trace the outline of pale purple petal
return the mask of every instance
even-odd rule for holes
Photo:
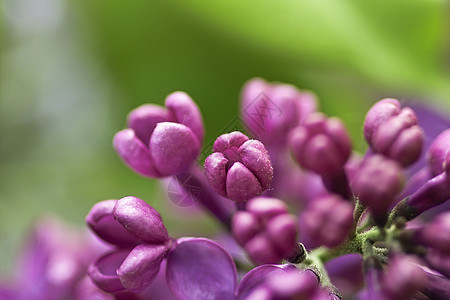
[[[141,293],[155,278],[159,271],[161,262],[168,252],[167,246],[163,245],[151,245],[143,244],[135,247],[124,260],[117,271],[117,274],[123,286],[128,290],[135,293]]]
[[[133,235],[145,242],[150,243],[164,243],[168,241],[169,237],[160,215],[156,210],[144,201],[138,198],[132,196],[128,196],[118,200],[114,208],[114,218]]]
[[[94,205],[91,209],[86,218],[86,221],[90,228],[102,239],[107,242],[112,244],[126,247],[127,246],[134,246],[140,243],[139,239],[132,235],[118,222],[114,220],[113,211],[114,206],[117,202],[117,200],[105,200]]]
[[[237,281],[236,267],[229,253],[221,246],[215,242],[202,238],[180,238],[175,248],[169,252],[167,260],[167,268],[166,275],[168,286],[177,299],[183,300],[200,299],[204,300],[213,299],[219,299],[223,300],[234,299],[234,294]]]
[[[121,131],[120,131],[114,136],[113,145],[116,151],[124,162],[132,169],[142,175],[150,177],[161,177],[160,173],[155,169],[150,153],[146,145],[136,136],[135,132],[131,129],[126,129]]]
[[[164,176],[175,175],[187,169],[197,156],[200,150],[200,145],[191,129],[185,125],[169,122],[162,122],[157,125],[150,139],[149,150],[156,169]]]
[[[202,117],[199,109],[195,103],[186,93],[182,92],[175,92],[169,95],[168,95],[165,101],[165,104],[168,110],[172,112],[175,117],[177,123],[183,124],[190,128],[196,137],[199,145],[201,145],[203,141],[204,134],[204,130]]]
[[[109,253],[101,257],[95,261],[89,266],[88,271],[89,276],[96,285],[103,290],[110,293],[113,293],[125,290],[118,276],[116,271],[120,266],[131,250],[124,249]]]
[[[232,231],[236,241],[242,245],[245,245],[246,242],[252,238],[262,229],[260,222],[257,217],[253,214],[249,212],[245,211],[239,211],[234,214],[232,221]]]

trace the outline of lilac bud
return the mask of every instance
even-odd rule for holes
[[[337,173],[341,173],[345,164],[349,158],[351,153],[351,142],[348,134],[342,122],[336,118],[327,118],[321,114],[317,113],[309,116],[305,121],[302,126],[297,127],[290,132],[289,141],[291,151],[294,157],[300,165],[321,175],[333,175]]]
[[[284,84],[271,84],[258,77],[247,82],[243,89],[241,99],[241,108],[243,120],[248,128],[258,138],[268,145],[280,146],[285,142],[286,136],[289,130],[300,124],[304,118],[316,110],[316,100],[313,94],[301,91],[292,85]]]
[[[115,220],[133,235],[146,243],[155,244],[166,243],[169,239],[167,231],[158,212],[143,200],[132,196],[128,196],[118,200],[114,207],[113,212]]]
[[[353,205],[336,195],[327,195],[314,200],[307,206],[300,219],[300,229],[308,247],[316,247],[322,245],[329,247],[335,247],[344,242],[352,227],[353,221]]]
[[[417,124],[417,119],[413,110],[406,108],[402,109],[398,100],[392,99],[385,99],[376,103],[368,112],[364,124],[364,135],[367,141],[375,153],[380,153],[399,162],[404,167],[408,166],[415,162],[420,156],[422,150],[424,139],[423,130]]]
[[[157,105],[149,104],[143,105],[130,112],[128,119],[128,128],[117,133],[114,138],[114,147],[125,163],[135,171],[145,176],[159,178],[180,173],[194,161],[200,150],[204,134],[202,119],[198,108],[189,96],[182,92],[176,92],[169,95],[166,99],[166,109]]]
[[[429,168],[433,176],[437,176],[444,171],[444,162],[447,161],[446,166],[447,169],[450,169],[450,163],[448,163],[450,160],[450,128],[444,131],[433,141],[428,150],[427,156]],[[450,170],[447,170],[447,173],[450,173]]]
[[[449,278],[450,278],[450,255],[447,253],[445,253],[436,249],[429,249],[426,254],[425,259],[425,260],[430,267]]]
[[[418,242],[422,244],[436,249],[445,253],[450,254],[450,212],[446,212],[441,214],[434,218],[431,222],[427,224],[416,232],[414,239]]]
[[[367,205],[370,209],[374,218],[379,219],[383,218],[391,205],[395,199],[396,195],[400,192],[403,187],[404,179],[401,167],[398,163],[392,160],[388,159],[381,155],[373,155],[375,156],[368,157],[361,165],[358,172],[354,177],[351,185],[354,193],[363,204]]]
[[[259,195],[270,186],[273,175],[273,170],[268,153],[264,146],[261,142],[254,140],[249,140],[247,136],[239,132],[233,132],[231,133],[222,135],[215,141],[213,149],[214,153],[207,157],[205,164],[205,173],[208,180],[215,191],[221,195],[238,202],[246,201],[251,198]]]
[[[134,246],[142,242],[139,239],[132,235],[118,222],[114,220],[113,209],[118,200],[105,200],[94,205],[88,214],[86,218],[86,222],[91,229],[101,238],[107,242],[112,244],[117,245],[124,247],[130,246]]]
[[[278,199],[260,197],[251,199],[247,204],[247,211],[240,211],[235,214],[232,221],[232,231],[235,238],[244,248],[252,260],[258,264],[269,263],[276,263],[293,255],[295,250],[297,233],[296,219],[292,215],[288,214],[286,205]]]
[[[383,277],[382,285],[383,291],[393,299],[402,300],[409,300],[426,282],[426,274],[412,261],[406,257],[402,256],[396,256],[391,259],[387,270]]]
[[[441,204],[448,200],[450,197],[450,172],[445,172],[429,180],[413,194],[408,197],[406,201],[406,205],[413,208],[414,211],[412,216],[406,219],[410,219],[431,208]],[[450,165],[449,163],[445,165]]]

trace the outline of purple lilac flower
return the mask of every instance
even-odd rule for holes
[[[363,264],[366,286],[359,294],[359,299],[415,299],[419,296],[444,299],[450,276],[450,263],[447,214],[443,214],[427,224],[413,220],[421,213],[445,202],[450,196],[450,160],[447,129],[435,140],[428,151],[429,167],[421,166],[413,173],[409,168],[406,188],[401,192],[405,180],[402,169],[416,161],[422,151],[424,136],[414,112],[408,108],[402,109],[396,99],[385,99],[375,104],[367,114],[364,126],[364,135],[370,147],[363,159],[355,155],[349,160],[352,151],[350,138],[341,120],[315,113],[315,100],[289,85],[270,84],[256,78],[247,84],[242,95],[244,121],[253,135],[265,142],[267,146],[238,132],[222,135],[215,142],[212,153],[205,161],[204,171],[191,165],[203,139],[203,129],[198,109],[186,95],[175,93],[172,101],[166,100],[167,109],[150,105],[130,113],[128,129],[116,136],[115,145],[125,162],[139,173],[156,178],[172,175],[178,183],[204,187],[204,176],[214,191],[236,202],[239,209],[229,221],[234,210],[220,204],[223,199],[206,188],[195,198],[229,229],[251,259],[257,264],[266,263],[293,262],[285,265],[264,264],[251,270],[237,283],[237,268],[241,274],[251,268],[248,261],[237,258],[238,268],[229,253],[218,243],[202,238],[170,238],[158,213],[142,200],[133,197],[106,201],[94,206],[86,220],[96,233],[116,247],[91,265],[90,274],[96,284],[111,292],[140,292],[139,297],[145,297],[161,265],[168,264],[165,273],[167,287],[176,299],[267,299],[276,300],[299,299],[341,299],[333,280],[346,295],[356,292],[362,282],[355,277]],[[303,200],[300,222],[300,240],[304,245],[297,243],[298,231],[295,216],[289,214],[284,199],[268,198],[269,195],[293,195]],[[295,168],[287,155],[288,149],[303,169]],[[167,153],[160,150],[166,147],[179,147]]]
[[[317,247],[323,245],[329,247],[335,247],[342,243],[349,233],[353,223],[353,206],[342,198],[336,195],[327,195],[310,202],[310,203],[305,209],[300,218],[300,230],[302,234],[302,239],[308,247]]]
[[[197,106],[188,95],[182,92],[176,92],[169,95],[166,99],[166,108],[151,104],[142,105],[128,114],[128,128],[117,133],[114,138],[114,147],[121,158],[131,169],[144,176],[158,178],[181,173],[195,160],[200,151],[203,139],[204,131],[201,114]]]
[[[256,140],[251,140],[246,136],[239,132],[234,132],[221,135],[215,142],[213,148],[214,153],[207,157],[205,163],[205,172],[206,176],[214,190],[221,195],[227,197],[232,200],[238,202],[246,201],[253,197],[257,196],[270,187],[273,175],[273,170],[268,153],[263,144]]]
[[[370,208],[373,218],[382,225],[386,216],[387,211],[396,198],[397,194],[399,194],[404,184],[404,178],[401,167],[396,161],[387,158],[381,155],[373,155],[364,160],[356,174],[351,184],[354,195],[364,204]]]
[[[25,243],[25,247],[19,258],[19,262],[8,284],[0,283],[0,299],[16,300],[29,299],[37,300],[60,299],[67,299],[72,296],[86,274],[88,265],[105,247],[86,232],[72,227],[53,217],[45,217],[36,223],[29,238]]]
[[[420,156],[424,140],[423,130],[417,125],[418,123],[416,116],[413,110],[409,108],[402,108],[398,100],[388,98],[377,102],[368,112],[364,124],[364,135],[372,150],[376,153],[380,153],[388,157],[397,161],[404,166],[408,166],[415,162]]]
[[[161,262],[167,254],[172,242],[158,212],[141,199],[129,196],[118,200],[107,200],[94,205],[86,219],[88,225],[98,236],[106,241],[118,246],[118,249],[108,253],[96,260],[89,268],[89,274],[92,280],[102,289],[111,293],[127,290],[137,293],[141,292],[151,283],[158,273]]]
[[[436,176],[444,172],[444,167],[450,168],[448,162],[446,166],[444,166],[444,163],[450,161],[450,129],[447,129],[440,134],[433,142],[430,146],[427,155],[428,162],[430,171],[433,176]]]
[[[288,84],[274,83],[268,83],[260,78],[254,78],[247,82],[243,88],[241,96],[241,112],[244,123],[249,130],[269,148],[276,147],[281,147],[286,141],[287,134],[289,130],[300,124],[307,116],[316,111],[317,106],[315,96],[311,93],[298,90],[296,87]]]
[[[278,263],[284,258],[289,258],[294,255],[297,235],[297,223],[296,218],[288,213],[287,207],[280,199],[259,197],[250,200],[247,204],[246,211],[240,211],[235,214],[232,221],[232,231],[235,238],[245,249],[252,261],[258,264],[271,263]]]
[[[342,122],[336,118],[328,118],[318,112],[307,117],[303,124],[290,131],[289,138],[289,146],[294,158],[301,166],[322,176],[325,185],[331,192],[342,194],[345,198],[349,196],[348,184],[344,166],[351,154],[351,140]]]

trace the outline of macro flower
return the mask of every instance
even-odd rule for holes
[[[273,175],[273,170],[269,156],[263,144],[256,140],[252,140],[240,132],[232,132],[218,137],[213,146],[213,153],[206,158],[205,163],[205,174],[213,189],[221,195],[237,202],[243,202],[248,200],[253,197],[257,196],[270,187]]]
[[[285,141],[289,130],[300,124],[307,116],[316,111],[316,101],[315,97],[312,93],[298,90],[295,86],[287,84],[275,83],[269,83],[260,78],[254,78],[247,82],[242,89],[241,98],[241,110],[242,118],[249,131],[255,135],[254,137],[260,140],[267,146],[280,147]]]
[[[372,215],[378,222],[382,222],[390,206],[391,206],[403,187],[404,183],[404,176],[400,165],[395,161],[387,158],[381,155],[374,155],[365,159],[360,166],[351,184],[355,196],[358,197],[359,201],[370,208]]]
[[[238,211],[234,216],[232,222],[232,232],[238,243],[242,245],[252,260],[257,264],[272,263],[279,263],[283,258],[287,259],[294,255],[298,231],[295,217],[289,214],[287,207],[282,201],[274,198],[256,197],[247,202],[246,211]]]
[[[331,192],[340,194],[345,197],[349,197],[348,182],[344,167],[350,157],[351,151],[351,140],[342,122],[336,118],[327,118],[324,114],[316,113],[311,115],[299,126],[290,131],[288,140],[291,152],[295,160],[304,168],[319,174],[322,178],[325,185]]]
[[[372,150],[376,153],[380,153],[399,162],[404,167],[408,166],[415,162],[419,157],[421,153],[424,140],[423,130],[418,125],[417,117],[412,109],[408,108],[402,108],[398,100],[389,98],[377,102],[368,112],[364,124],[364,135]]]
[[[303,212],[300,218],[300,229],[303,239],[308,247],[313,248],[323,245],[329,247],[335,247],[342,243],[349,233],[353,223],[353,206],[347,201],[336,195],[328,195],[312,200]]]
[[[159,178],[180,173],[189,167],[198,155],[201,149],[204,133],[203,123],[200,111],[191,98],[183,92],[176,92],[167,96],[165,103],[166,108],[151,104],[142,105],[129,113],[127,124],[128,128],[117,133],[114,138],[113,144],[115,149],[124,162],[137,173],[148,177]]]
[[[159,213],[144,201],[131,196],[116,200],[107,200],[94,205],[86,219],[90,229],[114,247],[91,263],[88,274],[96,286],[120,299],[148,299],[156,295],[149,292],[158,277],[163,291],[169,291],[175,299],[274,300],[300,299],[307,300],[357,298],[363,300],[447,299],[450,282],[449,212],[437,215],[429,210],[444,203],[450,198],[449,128],[437,136],[425,152],[428,159],[420,158],[427,130],[421,129],[415,112],[410,108],[402,108],[396,99],[385,99],[374,104],[367,114],[364,123],[364,136],[370,146],[365,154],[353,153],[350,137],[342,121],[316,112],[316,99],[289,85],[268,83],[260,78],[247,83],[242,94],[242,115],[251,134],[265,143],[250,138],[238,131],[218,136],[213,147],[213,153],[206,158],[203,168],[194,164],[203,138],[203,127],[198,109],[186,94],[172,93],[166,101],[166,109],[152,105],[142,106],[129,114],[128,128],[115,136],[114,145],[126,164],[139,173],[148,177],[161,178],[167,176],[180,190],[176,197],[190,197],[192,204],[198,202],[222,224],[221,243],[204,238],[181,237],[177,239],[170,237]],[[93,295],[105,295],[94,287],[86,285],[86,290]],[[295,199],[287,205],[285,197],[279,195],[289,195]],[[9,294],[9,290],[0,288],[0,293]]]

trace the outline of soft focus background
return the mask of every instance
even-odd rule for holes
[[[123,165],[113,151],[111,141],[114,133],[123,128],[128,111],[145,102],[163,103],[165,96],[174,90],[184,90],[196,100],[203,113],[207,130],[206,145],[237,117],[239,92],[245,81],[254,76],[291,83],[318,94],[321,109],[328,114],[343,118],[353,137],[356,150],[364,150],[361,134],[361,124],[366,110],[375,101],[387,96],[425,102],[440,109],[444,115],[450,112],[449,39],[449,8],[446,0],[418,0],[336,1],[314,0],[293,1],[227,0],[206,1],[192,0],[177,1],[61,0],[1,0],[0,71],[0,258],[0,277],[5,277],[12,267],[11,259],[19,249],[34,221],[44,214],[53,213],[82,228],[85,215],[95,202],[106,199],[134,195],[146,200],[161,211],[171,233],[175,235],[212,232],[216,224],[192,209],[186,215],[167,200],[155,181],[139,177]]]

